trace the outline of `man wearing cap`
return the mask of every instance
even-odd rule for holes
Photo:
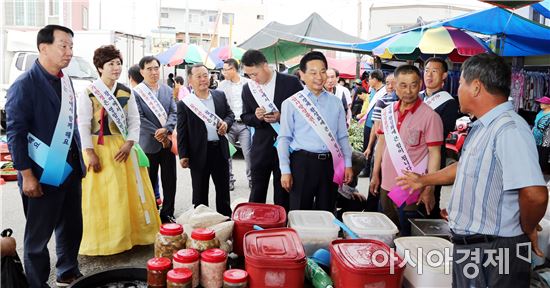
[[[404,189],[418,189],[427,185],[446,185],[454,183],[448,207],[449,223],[453,245],[453,287],[529,287],[531,268],[531,249],[539,256],[544,257],[538,246],[537,226],[545,214],[548,200],[548,191],[537,161],[536,146],[528,125],[514,110],[508,99],[511,81],[511,69],[502,57],[490,54],[480,54],[471,57],[463,63],[458,94],[462,112],[470,114],[476,117],[462,150],[462,155],[459,161],[437,172],[421,176],[406,171],[404,176],[398,178],[398,183]],[[491,259],[505,259],[490,263]]]
[[[543,173],[547,173],[549,169],[550,137],[550,129],[548,129],[550,125],[550,98],[545,96],[536,100],[536,102],[540,103],[541,111],[537,114],[534,122],[533,133],[537,147],[539,158],[539,164]]]

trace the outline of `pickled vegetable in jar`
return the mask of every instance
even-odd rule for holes
[[[187,248],[189,249],[182,249],[177,252],[173,256],[173,269],[180,268],[186,268],[191,270],[193,275],[192,276],[192,287],[198,287],[200,279],[199,256],[199,252],[194,249]]]
[[[148,287],[154,288],[159,287],[166,287],[167,274],[171,267],[171,263],[170,259],[163,257],[157,257],[147,260],[147,283]]]
[[[155,253],[155,257],[164,257],[172,259],[174,253],[181,249],[185,248],[185,245],[187,236],[183,232],[183,226],[179,224],[173,223],[168,223],[162,225],[158,234],[157,235],[154,248]]]
[[[223,274],[226,268],[227,258],[227,253],[221,249],[215,248],[213,249],[209,249],[201,253],[200,276],[200,283],[202,287],[207,288],[219,288],[223,286]]]
[[[192,231],[191,237],[187,239],[187,243],[186,244],[187,248],[191,248],[197,250],[198,252],[202,252],[209,249],[215,248],[219,248],[220,246],[219,240],[215,236],[215,231],[211,229],[207,228],[197,228]]]
[[[243,288],[248,287],[248,274],[245,270],[237,269],[232,269],[225,271],[223,274],[223,288]]]
[[[191,288],[192,286],[192,274],[193,274],[191,270],[186,268],[176,268],[167,272],[167,288]]]

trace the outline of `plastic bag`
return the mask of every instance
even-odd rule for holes
[[[1,287],[20,288],[25,287],[29,287],[26,277],[23,271],[23,267],[20,259],[16,253],[14,256],[5,256],[1,258]],[[1,234],[2,237],[10,237],[13,231],[10,229],[5,229]]]

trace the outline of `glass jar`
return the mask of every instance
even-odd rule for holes
[[[232,270],[228,270],[223,273],[223,288],[243,288],[248,287],[248,274],[245,270],[237,269],[230,269]]]
[[[192,274],[193,274],[191,270],[186,268],[176,268],[167,272],[167,288],[191,288],[192,286]]]
[[[199,257],[199,253],[194,249],[181,249],[173,255],[173,269],[180,268],[186,268],[192,271],[192,287],[197,287],[199,284],[200,278]]]
[[[183,226],[179,224],[173,223],[168,223],[162,225],[158,234],[157,235],[154,248],[155,257],[164,257],[172,259],[174,253],[181,249],[185,248],[185,245],[187,236],[183,232]]]
[[[192,231],[191,237],[187,239],[186,247],[194,249],[198,251],[198,252],[202,252],[209,249],[215,248],[219,248],[220,246],[219,240],[215,236],[215,231],[211,229],[207,228],[197,228]]]
[[[148,287],[152,288],[161,287],[166,287],[167,274],[171,267],[171,263],[170,259],[163,257],[157,257],[147,260],[147,283]]]
[[[226,268],[227,256],[226,252],[218,248],[214,248],[205,251],[201,253],[200,274],[200,283],[202,287],[207,288],[219,288],[223,286],[223,274]]]

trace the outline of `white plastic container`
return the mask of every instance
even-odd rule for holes
[[[331,213],[326,211],[310,210],[293,210],[288,213],[288,226],[296,231],[302,242],[306,255],[311,256],[317,250],[321,248],[328,249],[331,241],[337,239],[340,228],[339,226],[333,223],[334,215]]]
[[[532,259],[532,266],[534,267],[542,265],[545,263],[545,259],[550,257],[549,253],[550,249],[550,220],[543,218],[539,223],[542,229],[543,230],[538,232],[538,245],[541,251],[544,253],[545,257],[540,257],[531,251]]]
[[[385,214],[376,212],[345,212],[343,215],[343,221],[351,230],[357,234],[359,238],[366,239],[372,239],[381,241],[393,248],[393,241],[396,235],[399,231],[397,227]]]
[[[394,240],[398,255],[407,261],[404,276],[403,287],[451,287],[452,283],[452,266],[453,244],[447,240],[438,237],[422,236],[419,237],[413,236],[411,237],[401,237]]]

